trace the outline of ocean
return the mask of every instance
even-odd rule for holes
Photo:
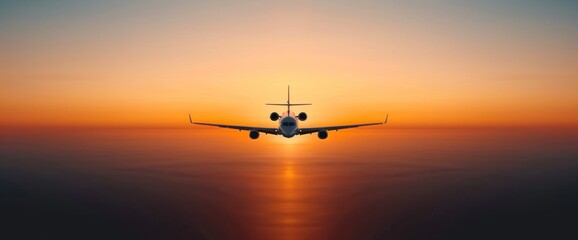
[[[327,140],[319,140],[315,134],[286,139],[279,136],[262,135],[258,140],[249,140],[248,133],[225,129],[0,129],[0,239],[278,239],[282,240],[367,239],[577,239],[578,235],[578,130],[485,128],[473,129],[403,129],[369,128],[330,132]]]

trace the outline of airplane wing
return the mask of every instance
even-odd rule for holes
[[[255,130],[268,134],[272,134],[276,135],[280,134],[277,128],[264,128],[247,126],[231,125],[221,124],[207,123],[197,122],[193,122],[193,121],[190,114],[189,115],[189,119],[191,124],[201,125],[218,127],[225,128],[236,129],[241,131],[242,130],[248,131]]]
[[[384,122],[367,123],[359,124],[344,125],[332,126],[321,127],[309,128],[300,128],[299,130],[299,134],[301,135],[305,134],[309,134],[325,130],[325,131],[329,131],[343,129],[360,127],[367,126],[375,125],[379,125],[387,123],[388,119],[388,115],[386,115],[386,118]]]

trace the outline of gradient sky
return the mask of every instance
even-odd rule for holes
[[[285,102],[287,84],[292,86],[292,100],[296,102],[312,102],[314,106],[298,108],[309,113],[308,126],[381,120],[387,112],[392,118],[391,126],[406,127],[435,126],[528,126],[578,126],[578,1],[395,1],[257,1],[249,3],[242,1],[130,1],[25,0],[0,2],[0,125],[9,126],[59,125],[76,126],[186,126],[189,111],[197,120],[218,122],[272,126],[267,114],[283,109],[264,105],[264,102]]]

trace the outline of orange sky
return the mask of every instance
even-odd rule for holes
[[[292,101],[311,102],[315,105],[295,109],[309,113],[308,126],[377,121],[390,114],[392,127],[469,126],[578,126],[578,34],[575,17],[562,6],[516,6],[473,3],[464,5],[411,3],[400,4],[363,1],[356,4],[322,2],[266,3],[191,3],[150,1],[122,3],[103,1],[99,3],[40,4],[28,6],[8,5],[0,23],[0,126],[186,126],[188,112],[198,121],[275,126],[268,119],[269,113],[284,108],[266,106],[264,102],[285,102],[287,85],[292,85]]]

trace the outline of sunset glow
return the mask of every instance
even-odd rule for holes
[[[308,126],[381,120],[387,112],[392,116],[391,127],[514,126],[575,126],[578,122],[578,67],[576,14],[565,6],[544,6],[540,3],[530,4],[468,2],[439,4],[409,1],[402,3],[358,2],[354,4],[327,2],[269,2],[216,4],[212,2],[185,3],[178,1],[60,1],[32,4],[3,2],[0,29],[0,105],[2,126],[60,126],[187,127],[187,113],[202,121],[274,126],[267,117],[271,111],[282,111],[263,103],[285,101],[285,86],[292,85],[294,101],[311,102],[315,105],[298,108],[309,113]]]

